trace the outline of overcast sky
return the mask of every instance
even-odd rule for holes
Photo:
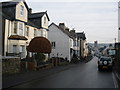
[[[74,28],[78,32],[85,32],[87,38],[87,42],[93,42],[96,40],[101,43],[111,43],[115,41],[114,39],[117,38],[118,40],[118,1],[120,0],[26,0],[26,1],[29,6],[29,7],[33,9],[33,12],[38,12],[45,11],[47,10],[50,20],[49,24],[51,24],[53,22],[57,24],[57,25],[62,22],[66,24],[65,25],[71,29]]]

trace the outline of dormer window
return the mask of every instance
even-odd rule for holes
[[[21,5],[20,8],[20,15],[23,16],[24,14],[24,6]]]
[[[46,17],[44,17],[44,25],[46,25]]]

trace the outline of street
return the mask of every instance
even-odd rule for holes
[[[25,83],[11,88],[115,88],[114,82],[113,78],[112,73],[111,71],[98,71],[97,64],[97,57],[94,57],[90,62],[86,63],[75,64],[74,67],[68,69],[52,75],[45,77],[41,79],[42,78],[33,81],[31,82]]]

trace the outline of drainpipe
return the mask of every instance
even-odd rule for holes
[[[80,39],[80,59],[81,57],[81,37]]]

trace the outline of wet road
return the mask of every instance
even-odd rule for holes
[[[112,73],[111,71],[98,71],[97,66],[97,59],[95,56],[90,62],[82,64],[77,64],[71,68],[68,69],[55,74],[49,76],[45,78],[36,80],[28,83],[22,84],[18,86],[17,86],[13,88],[115,88]]]

